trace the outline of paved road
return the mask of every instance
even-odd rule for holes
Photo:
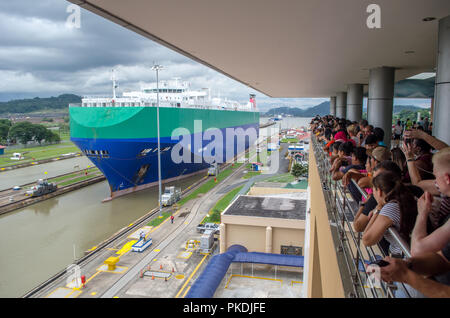
[[[116,256],[115,253],[120,246],[128,241],[125,234],[100,251],[85,263],[81,265],[83,273],[89,281],[85,290],[84,288],[80,297],[96,297],[109,298],[117,296],[126,297],[130,287],[139,284],[138,278],[140,271],[157,258],[166,259],[168,254],[175,254],[179,252],[180,244],[189,238],[190,233],[195,233],[195,227],[203,217],[214,205],[224,192],[243,184],[241,177],[245,168],[244,164],[234,172],[229,177],[199,199],[188,202],[178,214],[173,225],[167,222],[151,235],[154,243],[146,253],[128,253],[121,256],[119,265],[127,266],[126,272],[120,275],[114,274],[99,274],[98,268],[108,256]],[[273,152],[280,161],[279,167],[271,174],[266,174],[252,178],[246,183],[270,176],[275,173],[287,171],[288,161],[284,159],[283,146],[278,153]],[[66,277],[62,277],[45,288],[35,296],[43,298],[58,289],[64,289]],[[180,287],[179,282],[172,279],[170,284],[163,285],[164,288],[158,296],[146,296],[149,297],[173,297]],[[195,271],[194,267],[198,268],[198,258],[191,257],[190,262],[186,261],[185,273]],[[186,214],[186,218],[182,218],[181,214]],[[168,258],[175,257],[172,255]]]

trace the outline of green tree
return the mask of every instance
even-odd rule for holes
[[[54,143],[59,143],[61,140],[59,135],[58,134],[47,129],[47,133],[45,139],[47,142]]]
[[[307,174],[308,172],[308,167],[307,165],[303,165],[298,163],[294,163],[291,169],[291,173],[295,178],[299,178],[299,177]]]
[[[29,122],[20,122],[15,124],[10,128],[9,133],[9,138],[20,143],[25,144],[29,141],[33,140],[34,135],[33,124]]]
[[[10,139],[20,143],[25,144],[30,141],[37,141],[40,145],[43,141],[52,142],[60,142],[60,138],[59,135],[46,128],[45,126],[38,124],[33,124],[29,122],[21,122],[13,125],[9,130],[9,135],[8,135]]]
[[[10,127],[10,126],[5,124],[1,122],[0,123],[0,142],[5,142],[7,140],[8,134]]]
[[[49,132],[51,133],[47,128],[41,125],[37,124],[34,124],[32,128],[32,133],[35,141],[37,141],[40,145],[42,141],[42,140],[46,140],[50,137]]]
[[[0,124],[3,124],[8,126],[11,127],[12,125],[11,121],[7,119],[0,119]]]

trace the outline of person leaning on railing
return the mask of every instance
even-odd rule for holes
[[[351,169],[354,169],[359,172],[360,171],[365,170],[365,164],[367,160],[367,158],[366,149],[362,147],[357,147],[352,150],[350,164],[346,166],[341,166],[338,170],[333,173],[332,178],[334,180],[341,180],[346,173]]]
[[[411,183],[420,186],[424,191],[428,191],[434,195],[439,195],[439,193],[436,189],[434,185],[434,180],[431,179],[427,180],[422,179],[420,171],[419,172],[420,167],[416,163],[416,157],[413,149],[411,145],[404,142],[402,149],[404,152],[407,160],[408,170],[409,175],[411,179]],[[432,147],[438,151],[449,146],[444,142],[420,130],[406,130],[404,133],[404,140],[420,139],[426,142]]]
[[[366,192],[371,193],[372,183],[372,171],[376,165],[386,160],[391,160],[391,154],[390,150],[385,147],[379,146],[371,151],[367,150],[369,165],[366,164],[366,168],[368,172],[367,176],[364,177],[358,180],[358,184],[361,188],[366,189]]]
[[[329,154],[330,166],[332,166],[334,162],[338,157],[339,159],[339,148],[342,143],[343,142],[337,141],[333,143],[330,150],[331,150],[331,153]]]
[[[440,226],[429,234],[427,233],[427,222],[430,218],[434,199],[430,192],[425,192],[418,201],[418,214],[412,234],[411,239],[411,258],[407,261],[393,259],[389,257],[385,258],[389,265],[381,268],[381,276],[384,281],[389,282],[402,282],[408,284],[428,297],[450,297],[450,146],[442,149],[433,156],[433,171],[435,178],[436,187],[443,197],[439,210],[440,214],[446,217]],[[432,280],[427,277],[433,276]]]
[[[413,229],[417,215],[417,205],[413,195],[402,183],[398,175],[390,172],[382,172],[373,178],[373,195],[378,203],[377,208],[369,213],[369,221],[363,234],[362,239],[364,245],[369,246],[377,244],[383,237],[390,243],[389,250],[391,257],[398,258],[403,258],[402,249],[398,242],[388,230],[391,226],[399,233],[401,238],[409,243],[411,233]],[[407,285],[404,285],[411,297],[424,297],[421,293]],[[395,293],[395,297],[406,297],[402,290],[398,288]]]
[[[367,196],[367,198],[365,201],[360,203],[360,208],[354,218],[353,224],[355,231],[360,232],[364,231],[369,221],[369,216],[368,218],[369,213],[377,207],[377,202],[374,196],[372,194]],[[373,178],[383,172],[390,172],[396,174],[400,179],[401,175],[400,170],[396,164],[391,161],[387,160],[376,165],[373,171]]]
[[[347,166],[351,164],[352,157],[351,157],[353,150],[353,144],[350,142],[344,142],[339,145],[338,152],[338,157],[334,160],[330,169],[330,172],[333,173],[337,171],[343,166]]]
[[[387,233],[387,229],[392,226],[395,227],[403,239],[409,242],[409,237],[413,229],[417,214],[417,205],[413,194],[402,184],[398,174],[387,171],[378,174],[373,179],[373,195],[377,202],[377,207],[369,213],[369,222],[366,227],[362,238],[365,245],[370,246],[374,245],[380,241],[384,235],[390,243],[390,252],[394,255],[401,255],[401,248],[394,239]]]

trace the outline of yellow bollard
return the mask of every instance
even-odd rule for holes
[[[119,260],[121,258],[117,257],[110,257],[104,261],[104,264],[108,265],[108,270],[110,271],[114,271],[116,268],[116,264]]]

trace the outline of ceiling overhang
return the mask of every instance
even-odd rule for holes
[[[366,10],[373,1],[357,0],[229,0],[225,1],[197,0],[184,1],[174,0],[68,0],[78,5],[180,53],[254,89],[272,97],[329,97],[339,91],[346,91],[347,84],[356,83],[369,84],[369,69],[382,66],[396,67],[396,82],[422,72],[433,72],[436,66],[438,26],[438,20],[450,14],[450,0],[375,0],[380,8],[381,28],[369,29],[366,23],[371,13]],[[425,17],[435,17],[434,21],[424,22]]]

